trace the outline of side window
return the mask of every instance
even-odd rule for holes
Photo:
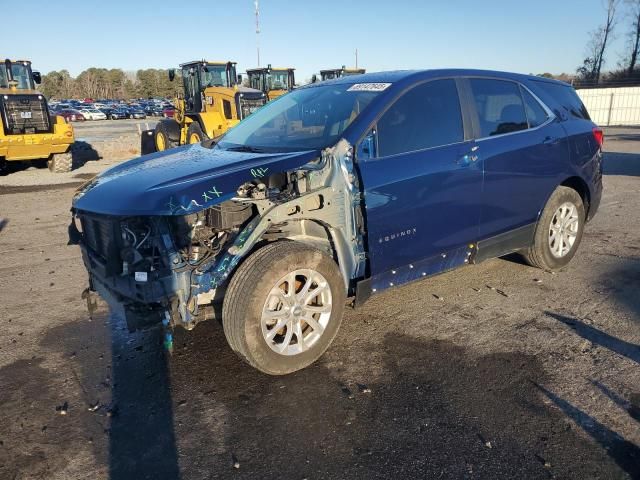
[[[480,134],[481,138],[524,130],[528,128],[527,119],[518,84],[510,81],[487,79],[470,79],[470,83],[480,124]]]
[[[546,92],[549,95],[571,116],[578,119],[591,120],[588,112],[581,100],[572,86],[558,83],[535,81],[536,85]]]
[[[404,94],[386,111],[377,124],[378,136],[378,156],[382,157],[460,142],[464,137],[461,110],[455,81],[450,79],[427,82],[413,88]]]
[[[537,127],[541,125],[547,121],[548,117],[547,113],[537,100],[525,89],[523,87],[522,92],[524,101],[527,120],[528,120],[529,128],[533,128]]]

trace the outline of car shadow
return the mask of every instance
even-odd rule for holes
[[[221,326],[215,321],[202,322],[192,332],[176,329],[173,355],[164,352],[161,329],[129,333],[122,318],[100,306],[91,316],[50,329],[41,345],[43,352],[57,351],[65,357],[65,370],[38,370],[29,364],[1,371],[14,384],[23,383],[25,392],[42,392],[49,403],[69,398],[69,385],[60,393],[49,382],[70,370],[80,387],[82,400],[69,399],[72,423],[56,423],[56,441],[64,443],[66,452],[91,448],[98,465],[106,465],[111,479],[244,478],[546,478],[550,476],[584,478],[619,476],[618,466],[635,475],[634,464],[623,459],[637,454],[636,449],[601,425],[580,425],[598,442],[593,444],[563,422],[566,417],[589,420],[581,411],[538,387],[552,381],[538,356],[517,351],[483,353],[446,341],[396,331],[376,332],[385,320],[381,318],[365,323],[348,312],[339,339],[317,363],[285,377],[269,377],[247,366],[228,347]],[[33,462],[32,449],[58,460],[57,444],[45,439],[37,428],[26,445],[17,445],[23,462]],[[6,410],[11,429],[22,418]],[[31,402],[32,417],[40,411],[37,395]],[[361,329],[368,328],[375,338],[362,341]],[[541,392],[561,408],[550,409]],[[50,470],[41,476],[56,476]]]
[[[603,164],[604,174],[609,175],[636,176],[640,176],[640,154],[634,153],[612,152],[605,152]]]
[[[583,338],[595,344],[608,349],[637,363],[640,364],[640,346],[620,339],[587,324],[575,318],[548,311],[545,311],[546,315],[563,323],[569,327],[577,334]]]

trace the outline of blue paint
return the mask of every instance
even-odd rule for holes
[[[204,148],[198,143],[144,156],[118,165],[100,174],[77,195],[73,203],[74,209],[110,215],[182,215],[195,212],[232,198],[241,184],[254,179],[251,168],[268,168],[276,172],[286,171],[302,166],[318,157],[319,151],[308,151],[288,153],[264,153],[236,152]]]

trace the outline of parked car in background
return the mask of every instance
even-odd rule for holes
[[[165,118],[173,118],[175,113],[175,107],[171,106],[172,107],[165,107],[162,111],[162,116]]]
[[[101,111],[95,108],[82,108],[79,110],[87,120],[103,120],[107,119],[107,116]]]
[[[130,327],[140,326],[136,312],[167,326],[167,343],[172,342],[171,329],[180,325],[191,331],[196,323],[220,314],[228,344],[245,362],[270,375],[286,374],[308,366],[322,355],[338,333],[347,297],[358,307],[372,294],[459,267],[518,251],[530,265],[552,271],[565,268],[578,250],[586,223],[597,213],[602,193],[602,130],[595,125],[573,88],[566,83],[526,75],[474,70],[429,70],[366,74],[305,86],[256,111],[214,143],[200,143],[135,159],[108,169],[75,193],[70,238],[80,244],[92,287],[125,316]]]
[[[127,119],[128,112],[126,109],[120,108],[115,108],[111,109],[107,109],[109,113],[107,115],[108,119],[113,120]]]
[[[63,117],[68,122],[85,121],[85,116],[79,110],[73,109],[63,109],[56,112],[56,114]]]
[[[163,110],[160,106],[156,105],[150,105],[146,107],[145,106],[144,110],[148,117],[149,116],[153,116],[162,117],[163,115]]]
[[[127,118],[132,119],[145,119],[147,115],[146,114],[144,110],[139,107],[130,107],[127,111]]]

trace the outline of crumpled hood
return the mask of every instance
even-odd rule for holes
[[[321,152],[313,150],[289,153],[263,153],[237,152],[205,148],[197,143],[145,156],[123,163],[103,172],[78,190],[73,201],[73,209],[117,216],[140,215],[182,215],[198,211],[234,197],[239,186],[248,181],[297,168],[318,157]]]

